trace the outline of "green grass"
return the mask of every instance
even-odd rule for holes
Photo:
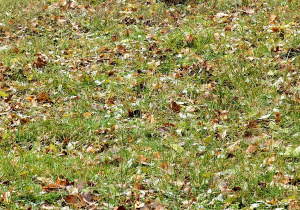
[[[175,209],[240,209],[295,208],[299,205],[299,181],[300,85],[299,80],[300,56],[299,1],[191,1],[184,5],[167,5],[162,1],[89,1],[81,0],[74,4],[66,5],[60,1],[9,1],[0,0],[0,195],[0,204],[2,209],[15,209],[57,207],[110,209],[120,206],[130,209],[137,209],[141,207]],[[175,100],[175,107],[170,105],[170,100]]]

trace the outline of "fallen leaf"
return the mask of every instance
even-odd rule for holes
[[[160,163],[159,166],[163,169],[167,169],[169,167],[169,163],[167,162],[163,162],[165,163]]]
[[[257,152],[257,145],[256,144],[252,144],[248,146],[245,152],[248,154],[251,154],[249,153],[253,154]]]
[[[204,139],[203,140],[203,141],[206,145],[210,143],[213,139],[213,135],[211,135],[209,136]]]
[[[65,201],[69,204],[76,204],[74,205],[79,204],[80,200],[80,198],[76,195],[68,195],[65,197]]]
[[[79,190],[82,190],[84,187],[84,182],[79,182],[81,183],[77,184],[76,188]]]
[[[85,118],[91,118],[91,116],[92,116],[90,112],[85,112],[84,115]]]
[[[241,9],[243,9],[243,14],[246,14],[251,15],[255,13],[254,9],[251,9],[251,8],[247,6],[248,7],[245,6]]]
[[[56,181],[56,184],[62,186],[69,186],[74,185],[74,182],[69,182],[69,180],[67,179],[62,179],[58,178]]]
[[[172,99],[169,104],[169,108],[174,111],[174,112],[179,113],[181,108],[180,105],[179,105]]]
[[[274,20],[276,19],[276,15],[274,14],[270,14],[270,19],[269,20],[270,24],[274,24]]]
[[[48,184],[50,185],[44,186],[43,185],[42,190],[48,192],[60,189],[64,189],[64,186],[62,186],[52,183]]]
[[[291,200],[288,207],[288,210],[299,210],[300,208],[300,202],[299,201]]]
[[[267,202],[269,204],[276,205],[274,204],[278,203],[278,200],[276,198],[272,200]]]
[[[8,97],[8,94],[4,92],[0,91],[0,97]]]
[[[159,159],[160,159],[160,153],[158,152],[153,152],[153,154],[154,158]]]
[[[138,200],[135,204],[135,209],[142,208],[145,206],[145,203],[143,203],[139,201]]]
[[[127,113],[128,117],[132,118],[135,117],[140,117],[141,116],[141,112],[142,111],[138,110],[131,111],[129,108]]]
[[[179,153],[184,152],[184,150],[180,145],[176,144],[171,144],[170,147],[171,145],[171,149],[172,147],[175,151]]]
[[[7,102],[11,101],[12,95],[10,93],[5,100],[4,98],[5,103],[9,103]],[[1,97],[1,93],[0,91],[0,95]]]
[[[226,31],[232,31],[230,30],[234,27],[231,25],[226,25],[224,29]]]
[[[88,147],[86,151],[89,153],[94,153],[95,151],[94,147],[92,145]]]
[[[45,102],[50,100],[50,99],[47,93],[45,92],[41,92],[37,95],[36,96],[36,100],[39,102]]]
[[[108,76],[113,76],[114,75],[114,71],[109,71],[108,74]]]
[[[196,108],[192,106],[188,106],[186,109],[186,112],[192,113],[197,111],[197,108]]]
[[[47,64],[46,60],[45,62],[41,57],[38,57],[37,60],[34,61],[33,66],[34,67],[38,68],[42,68],[46,66]]]
[[[123,206],[114,207],[114,210],[126,210],[126,208],[122,205]]]
[[[186,37],[186,41],[191,43],[192,42],[196,40],[198,38],[195,38],[193,34],[190,34]]]
[[[94,201],[95,196],[91,193],[84,193],[82,194],[84,201],[85,201],[89,203],[95,202]]]
[[[154,204],[152,205],[154,210],[165,210],[166,209],[162,204],[162,203],[155,201],[157,202],[152,203]]]
[[[139,156],[140,163],[145,164],[147,165],[150,159],[149,157],[146,157],[142,155]]]

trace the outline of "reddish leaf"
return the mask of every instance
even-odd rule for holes
[[[163,124],[164,126],[175,127],[175,124],[169,123],[165,123]]]
[[[5,103],[9,103],[7,102],[11,101],[12,95],[10,93],[5,100],[4,98]]]
[[[46,60],[45,62],[41,57],[38,57],[37,60],[34,61],[33,66],[34,67],[38,68],[42,68],[46,66],[47,64]]]
[[[114,75],[114,71],[109,71],[108,74],[108,76],[110,76]]]
[[[187,43],[188,42],[192,42],[196,40],[196,39],[193,34],[189,34],[186,38]]]

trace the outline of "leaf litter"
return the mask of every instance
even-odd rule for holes
[[[113,1],[99,2],[58,0],[41,3],[33,1],[19,5],[23,12],[14,7],[6,7],[6,14],[0,16],[0,41],[1,45],[0,78],[0,127],[3,169],[1,188],[3,192],[0,199],[3,206],[15,204],[25,208],[38,205],[42,208],[55,208],[55,201],[62,207],[78,208],[151,209],[171,209],[176,207],[204,209],[217,208],[251,208],[280,207],[297,208],[299,178],[297,173],[299,125],[299,49],[297,11],[298,3],[293,1],[284,6],[276,2],[271,3],[250,1],[242,5],[229,3],[227,11],[222,9],[222,3],[189,1],[185,2],[125,1],[121,4]],[[34,182],[31,186],[22,188],[25,180]],[[9,13],[14,13],[16,17],[9,17]],[[70,179],[54,178],[63,176]],[[38,16],[34,10],[40,11]]]

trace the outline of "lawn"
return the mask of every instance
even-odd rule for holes
[[[76,0],[0,0],[0,196],[0,209],[156,209],[300,209],[300,163],[300,2],[296,0],[283,1],[279,0],[191,0],[183,4],[174,4],[159,0]]]

